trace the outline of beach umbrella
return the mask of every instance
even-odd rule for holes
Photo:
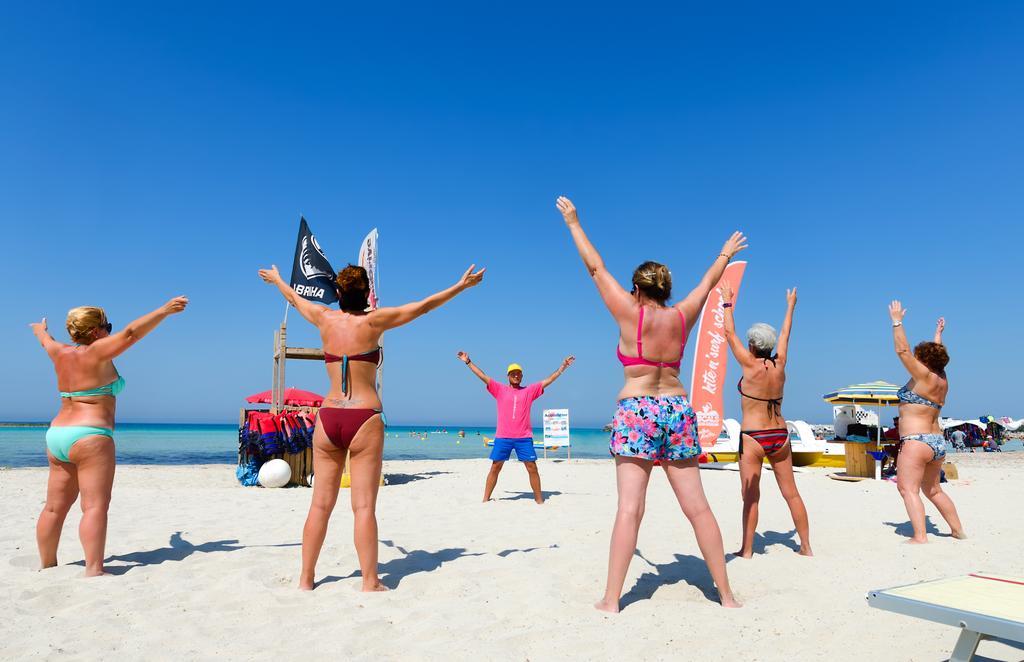
[[[851,385],[823,395],[823,399],[827,402],[834,405],[869,405],[878,407],[889,406],[897,406],[900,402],[896,392],[900,389],[897,385],[882,381],[871,382]],[[878,435],[878,441],[881,441],[881,419],[879,416]]]
[[[873,382],[851,385],[823,395],[823,399],[830,404],[853,404],[883,406],[894,406],[900,403],[896,392],[900,389],[897,385],[882,381]]]
[[[293,387],[285,389],[283,397],[283,402],[285,405],[318,407],[322,405],[323,400],[323,396],[312,392],[299,389]],[[246,398],[246,402],[268,404],[272,403],[272,390],[267,390],[262,392],[251,395]]]

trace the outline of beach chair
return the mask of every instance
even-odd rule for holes
[[[1008,577],[979,572],[967,575],[869,592],[866,597],[868,606],[962,628],[950,658],[951,662],[970,661],[974,656],[979,642],[984,639],[997,639],[1009,645],[1024,644],[1024,579]]]

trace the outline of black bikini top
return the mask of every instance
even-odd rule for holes
[[[743,392],[742,387],[743,378],[741,377],[737,385],[737,389],[741,396],[753,400],[767,403],[767,407],[769,415],[779,418],[781,417],[781,402],[783,395],[773,398],[762,398],[750,395]],[[766,365],[769,360],[777,368],[776,360],[778,355],[767,358],[762,358]],[[767,371],[767,365],[765,367]]]

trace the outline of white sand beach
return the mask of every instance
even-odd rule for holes
[[[929,503],[932,543],[921,547],[903,544],[909,523],[893,482],[840,483],[816,469],[797,476],[810,513],[814,558],[798,557],[788,513],[769,472],[764,474],[758,544],[754,560],[731,559],[727,569],[743,610],[720,609],[692,534],[661,474],[652,479],[647,511],[619,616],[599,613],[591,605],[602,593],[616,496],[611,461],[540,462],[548,503],[539,507],[529,498],[525,471],[511,463],[502,474],[494,503],[480,504],[486,460],[387,462],[391,484],[382,488],[379,503],[382,580],[394,590],[383,594],[359,594],[347,493],[342,495],[319,565],[319,588],[310,594],[296,590],[301,530],[310,497],[310,490],[241,488],[230,466],[119,466],[108,536],[109,577],[83,580],[75,510],[66,523],[57,568],[38,573],[33,524],[44,499],[45,469],[0,470],[0,595],[4,604],[0,630],[4,659],[314,659],[474,659],[945,660],[957,636],[956,629],[868,608],[866,591],[980,570],[1024,576],[1024,530],[1018,510],[1024,498],[1024,454],[958,456],[961,479],[948,485],[971,539],[954,541]],[[739,547],[739,474],[707,469],[702,476],[729,550]],[[978,653],[992,659],[1021,660],[1024,652],[997,642],[983,642]]]

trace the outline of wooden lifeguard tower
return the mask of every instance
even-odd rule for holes
[[[287,359],[313,360],[323,360],[324,352],[319,348],[287,347],[287,322],[283,321],[280,326],[274,333],[273,364],[273,377],[269,412],[274,415],[287,411],[299,411],[315,415],[319,407],[289,405],[284,403],[286,365]],[[288,484],[310,487],[311,483],[313,462],[312,447],[296,453],[283,452],[266,459],[280,458],[285,460],[292,469],[291,478]],[[239,427],[243,428],[250,410],[243,407],[240,412]],[[247,458],[240,447],[239,452],[239,463]]]
[[[284,400],[286,363],[288,359],[324,361],[324,353],[322,349],[297,347],[287,347],[287,322],[282,322],[279,328],[274,332],[273,373],[271,407],[271,413],[278,413],[285,410]]]

